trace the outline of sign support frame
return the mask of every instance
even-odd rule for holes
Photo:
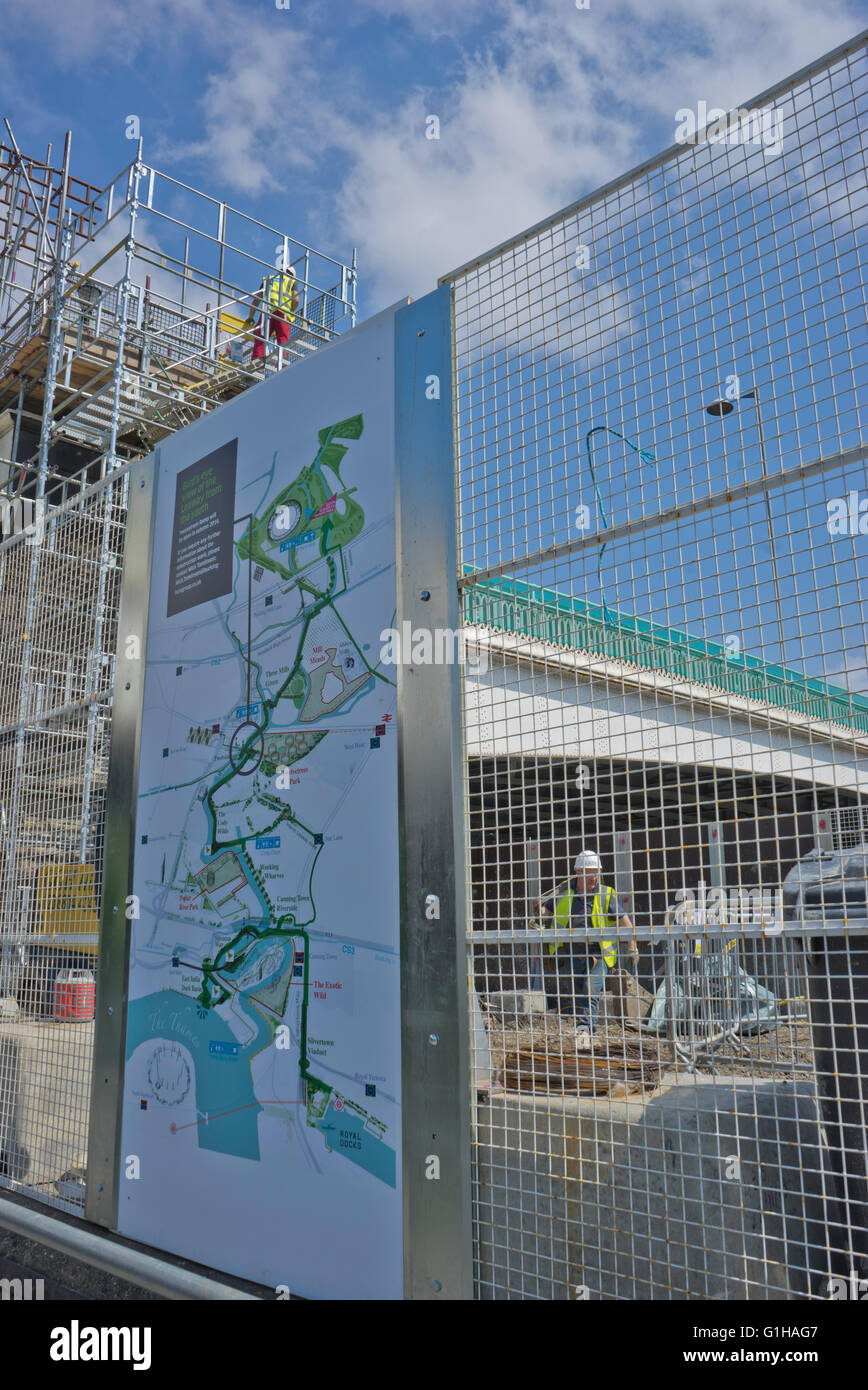
[[[160,449],[135,463],[129,474],[130,487],[116,649],[111,744],[106,795],[103,881],[95,1008],[94,1045],[88,1139],[86,1219],[116,1230],[122,1157],[120,1152],[121,1140],[130,941],[126,912],[132,886],[135,852],[136,819],[156,494]],[[138,655],[129,654],[132,638],[138,639]]]
[[[460,664],[436,660],[437,630],[461,634],[458,586],[458,552],[453,405],[452,290],[446,285],[396,314],[396,467],[397,621],[431,635],[435,661],[410,664],[406,651],[398,668],[398,751],[402,1020],[403,1160],[405,1300],[455,1300],[473,1298],[471,1195],[471,1107],[464,825],[464,783]]]

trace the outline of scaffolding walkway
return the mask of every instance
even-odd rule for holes
[[[91,482],[122,462],[151,451],[162,439],[269,375],[296,363],[332,340],[355,323],[356,257],[344,264],[143,163],[140,141],[135,159],[102,189],[70,175],[70,135],[66,137],[61,164],[22,155],[7,121],[8,143],[0,145],[0,461],[38,464],[36,495],[42,496],[49,471]],[[288,342],[280,347],[268,339],[262,310],[275,277],[285,272],[294,280],[298,301]],[[0,489],[12,496],[30,480],[26,470],[0,467]]]

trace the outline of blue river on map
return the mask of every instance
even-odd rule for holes
[[[346,1110],[338,1112],[331,1106],[317,1126],[330,1147],[394,1189],[396,1182],[396,1151],[367,1130],[361,1118]]]
[[[171,990],[162,990],[129,1002],[126,1053],[128,1059],[139,1045],[161,1039],[185,1045],[194,1060],[196,1108],[199,1113],[198,1142],[201,1148],[258,1161],[260,1157],[258,1119],[262,1107],[254,1095],[250,1064],[254,1055],[270,1042],[271,1032],[268,1025],[253,1009],[244,1009],[245,1018],[257,1027],[256,1036],[243,1047],[233,1032],[212,1009],[204,1020],[199,1016],[196,1001]],[[211,1042],[238,1046],[234,1055],[211,1051]],[[178,1123],[186,1122],[178,1109]]]
[[[128,1060],[139,1046],[161,1040],[185,1045],[194,1062],[199,1148],[256,1161],[260,1159],[258,1116],[263,1107],[254,1094],[251,1073],[252,1058],[272,1040],[269,1026],[254,1009],[244,1007],[244,1017],[258,1028],[255,1037],[243,1046],[229,1027],[212,1009],[204,1020],[200,1017],[197,1001],[166,988],[130,1002],[128,1009],[126,1052]],[[366,1129],[363,1119],[346,1109],[337,1112],[332,1104],[316,1125],[329,1147],[391,1187],[396,1187],[396,1150]],[[184,1110],[160,1107],[177,1115],[179,1124],[190,1123]]]

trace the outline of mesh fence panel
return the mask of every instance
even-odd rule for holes
[[[462,605],[469,647],[464,677],[468,878],[475,1090],[473,1173],[476,1289],[480,1298],[767,1299],[844,1297],[866,1270],[866,1047],[868,1043],[868,832],[863,805],[868,745],[868,678],[862,598],[868,527],[864,437],[856,413],[866,365],[864,245],[868,212],[864,126],[868,68],[863,40],[800,74],[746,113],[716,122],[637,171],[453,275]]]
[[[16,1188],[72,1212],[83,1211],[103,850],[104,801],[108,764],[112,683],[127,482],[124,471],[57,506],[20,508],[0,549],[0,630],[4,652],[0,685],[0,1185]],[[0,499],[9,517],[12,505]]]

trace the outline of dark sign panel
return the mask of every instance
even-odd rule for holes
[[[167,618],[222,596],[232,591],[233,531],[238,440],[234,439],[185,469],[177,476],[167,610]]]

